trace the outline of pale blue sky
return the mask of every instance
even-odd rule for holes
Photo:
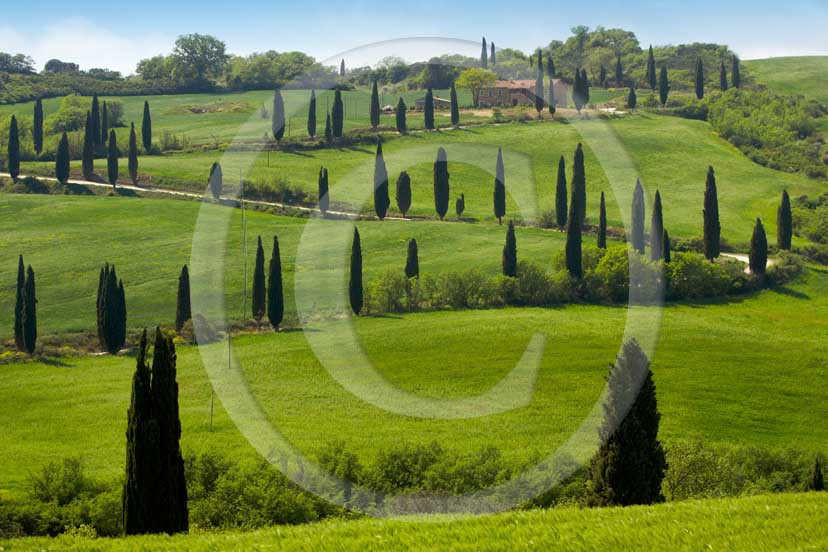
[[[452,2],[428,0],[412,2],[339,1],[293,2],[255,0],[182,2],[150,0],[129,3],[41,0],[34,6],[19,2],[4,6],[0,29],[0,51],[23,52],[33,56],[40,67],[51,56],[78,63],[84,68],[103,66],[131,73],[138,59],[169,51],[177,35],[196,32],[213,34],[227,42],[230,52],[243,54],[271,49],[279,51],[302,50],[320,59],[334,57],[340,52],[374,42],[396,38],[434,36],[477,41],[484,35],[501,47],[513,47],[528,51],[553,39],[565,39],[574,25],[621,27],[635,32],[643,44],[662,44],[700,41],[727,43],[745,59],[787,55],[828,54],[828,4],[827,0],[749,1],[680,0],[574,1],[555,3],[545,0]],[[374,49],[352,64],[372,61],[370,57],[398,53],[410,58],[431,54],[430,48],[398,45]]]

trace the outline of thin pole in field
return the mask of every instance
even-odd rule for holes
[[[244,196],[244,182],[242,176],[242,171],[240,167],[240,189],[241,197],[242,231],[242,238],[243,242],[242,249],[244,269],[243,294],[242,309],[242,322],[246,315],[246,303],[247,281],[247,245],[246,232],[247,228],[246,223],[246,216]]]

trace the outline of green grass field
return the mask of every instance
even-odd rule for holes
[[[766,85],[772,90],[782,94],[801,95],[819,100],[824,103],[828,103],[828,90],[825,76],[828,71],[828,56],[805,56],[801,57],[784,57],[746,61],[742,62],[758,83]]]

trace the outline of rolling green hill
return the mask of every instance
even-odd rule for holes
[[[745,61],[743,63],[759,84],[765,84],[772,90],[782,94],[790,94],[801,95],[812,98],[828,104],[828,56],[803,56],[801,57],[784,57]]]

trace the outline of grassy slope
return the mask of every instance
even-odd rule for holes
[[[375,550],[536,550],[590,551],[595,550],[740,550],[765,551],[820,549],[828,546],[824,525],[828,517],[828,504],[821,494],[763,496],[737,499],[713,499],[644,507],[601,509],[562,508],[543,511],[513,512],[499,515],[460,519],[439,518],[423,523],[392,520],[329,521],[307,526],[275,528],[246,533],[208,533],[174,537],[160,536],[97,540],[63,537],[56,539],[29,539],[1,542],[5,550],[173,550],[297,550],[310,551],[327,549],[368,551]]]
[[[747,61],[743,62],[758,83],[767,85],[770,89],[783,94],[797,94],[816,99],[824,103],[828,103],[828,90],[825,76],[828,71],[828,56],[806,56],[802,57],[784,57]]]

